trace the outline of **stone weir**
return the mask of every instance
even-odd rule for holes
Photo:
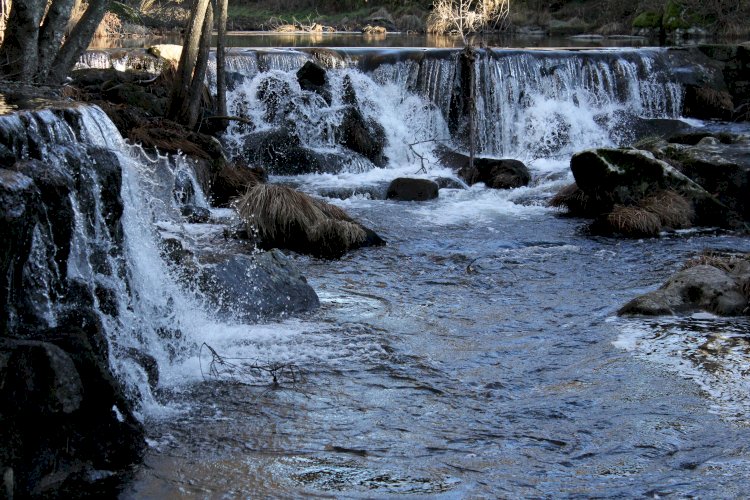
[[[471,54],[459,49],[367,48],[230,49],[227,59],[229,98],[238,102],[229,111],[246,119],[249,112],[256,129],[273,128],[266,112],[254,111],[253,106],[280,108],[310,101],[307,90],[318,91],[283,80],[311,62],[326,70],[328,88],[320,92],[327,103],[307,103],[304,112],[319,121],[334,117],[343,103],[342,77],[349,74],[357,95],[366,101],[379,102],[393,94],[415,96],[428,102],[438,114],[423,118],[420,127],[441,119],[449,130],[432,130],[430,138],[447,136],[458,144],[466,143],[472,113],[476,119],[476,147],[481,154],[500,157],[531,158],[570,155],[596,136],[596,142],[619,145],[630,144],[645,136],[662,135],[664,127],[681,125],[663,121],[686,117],[705,119],[743,119],[747,112],[747,86],[750,57],[747,46],[720,48],[707,46],[686,48],[521,50],[517,49],[479,48]],[[87,54],[81,62],[81,67],[159,68],[158,59],[144,51],[100,51]],[[366,95],[376,87],[390,95]],[[276,92],[259,91],[270,85],[280,88]],[[383,121],[382,110],[372,113],[375,119]],[[310,147],[331,148],[331,144],[310,144]],[[213,71],[209,71],[208,84],[214,86]]]

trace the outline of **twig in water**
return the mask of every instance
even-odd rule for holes
[[[236,361],[249,361],[251,358],[228,358],[220,355],[210,346],[204,342],[201,346],[199,352],[199,360],[201,372],[204,380],[210,377],[217,378],[232,377],[239,383],[247,385],[265,385],[258,382],[254,383],[250,378],[257,378],[266,375],[270,375],[272,379],[272,387],[278,387],[282,378],[290,380],[293,386],[301,378],[299,368],[292,363],[273,363],[265,365],[254,362],[248,364],[244,363],[236,363]],[[208,375],[203,368],[202,355],[204,347],[208,350],[212,358],[208,366]],[[251,380],[237,380],[237,376],[244,376]]]

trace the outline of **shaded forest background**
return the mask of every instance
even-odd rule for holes
[[[746,36],[750,31],[750,1],[745,0],[511,0],[507,29],[514,31],[537,27],[552,35],[563,35],[579,33],[616,34],[634,34],[645,29],[664,29],[668,31],[698,27],[708,33],[726,36]],[[270,30],[285,24],[311,25],[315,23],[333,27],[339,30],[358,30],[366,24],[381,25],[392,31],[426,31],[428,17],[433,8],[433,0],[229,0],[229,29],[242,30]],[[190,4],[190,0],[129,0],[124,2],[140,12],[144,23],[150,27],[167,27],[188,17],[184,4]]]
[[[586,33],[608,35],[656,34],[697,28],[705,34],[729,37],[744,37],[750,35],[750,0],[510,0],[509,16],[502,27],[510,32],[542,32],[554,36]],[[360,31],[365,25],[382,26],[389,31],[429,32],[429,17],[437,0],[229,0],[229,30],[273,30],[284,25],[294,25],[304,28],[317,24],[343,31]],[[139,35],[154,31],[182,29],[188,20],[194,0],[121,0],[112,3],[97,35]],[[0,18],[6,17],[11,0],[0,0]]]

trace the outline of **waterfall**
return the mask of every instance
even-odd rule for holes
[[[628,144],[638,137],[638,126],[642,120],[679,117],[682,105],[682,87],[671,75],[663,49],[641,50],[531,51],[481,49],[474,63],[478,148],[481,155],[515,158],[528,161],[540,158],[563,158],[583,148]],[[342,79],[348,75],[354,84],[361,110],[384,125],[388,136],[388,156],[392,167],[406,162],[412,146],[426,141],[451,142],[461,149],[459,101],[465,93],[461,79],[461,52],[442,50],[336,50],[337,57],[322,58],[312,49],[307,51],[245,52],[230,59],[230,69],[244,74],[247,79],[230,93],[230,106],[234,114],[248,118],[256,131],[279,125],[268,119],[268,106],[273,105],[287,113],[284,117],[307,146],[324,149],[334,147],[329,129],[340,125]],[[294,73],[308,60],[329,63],[327,75],[333,98],[330,104],[299,88]],[[247,125],[233,124],[227,137],[231,145],[241,147],[240,135],[248,130]],[[284,92],[258,92],[269,80],[284,88]],[[421,153],[429,155],[431,147],[419,146]]]
[[[126,144],[112,122],[99,108],[91,106],[24,111],[0,117],[0,139],[20,161],[15,168],[32,177],[40,189],[42,213],[34,226],[23,274],[23,284],[17,304],[11,304],[9,330],[56,328],[60,316],[71,310],[89,308],[95,312],[104,327],[109,345],[109,357],[112,370],[124,382],[132,400],[141,402],[141,409],[158,406],[152,398],[147,373],[137,359],[149,355],[163,369],[192,354],[191,331],[206,322],[205,307],[176,280],[162,258],[154,221],[176,221],[177,210],[172,192],[176,175],[186,175],[193,188],[192,201],[197,205],[208,206],[189,166],[180,158],[149,158],[139,147]]]

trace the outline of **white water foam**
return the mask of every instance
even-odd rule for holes
[[[631,352],[641,359],[660,365],[679,376],[694,381],[709,398],[711,411],[728,420],[750,426],[750,381],[747,376],[747,353],[750,348],[750,342],[747,337],[750,325],[747,319],[737,318],[721,318],[705,313],[698,313],[689,317],[648,320],[644,319],[618,319],[620,334],[613,344],[617,347]]]

